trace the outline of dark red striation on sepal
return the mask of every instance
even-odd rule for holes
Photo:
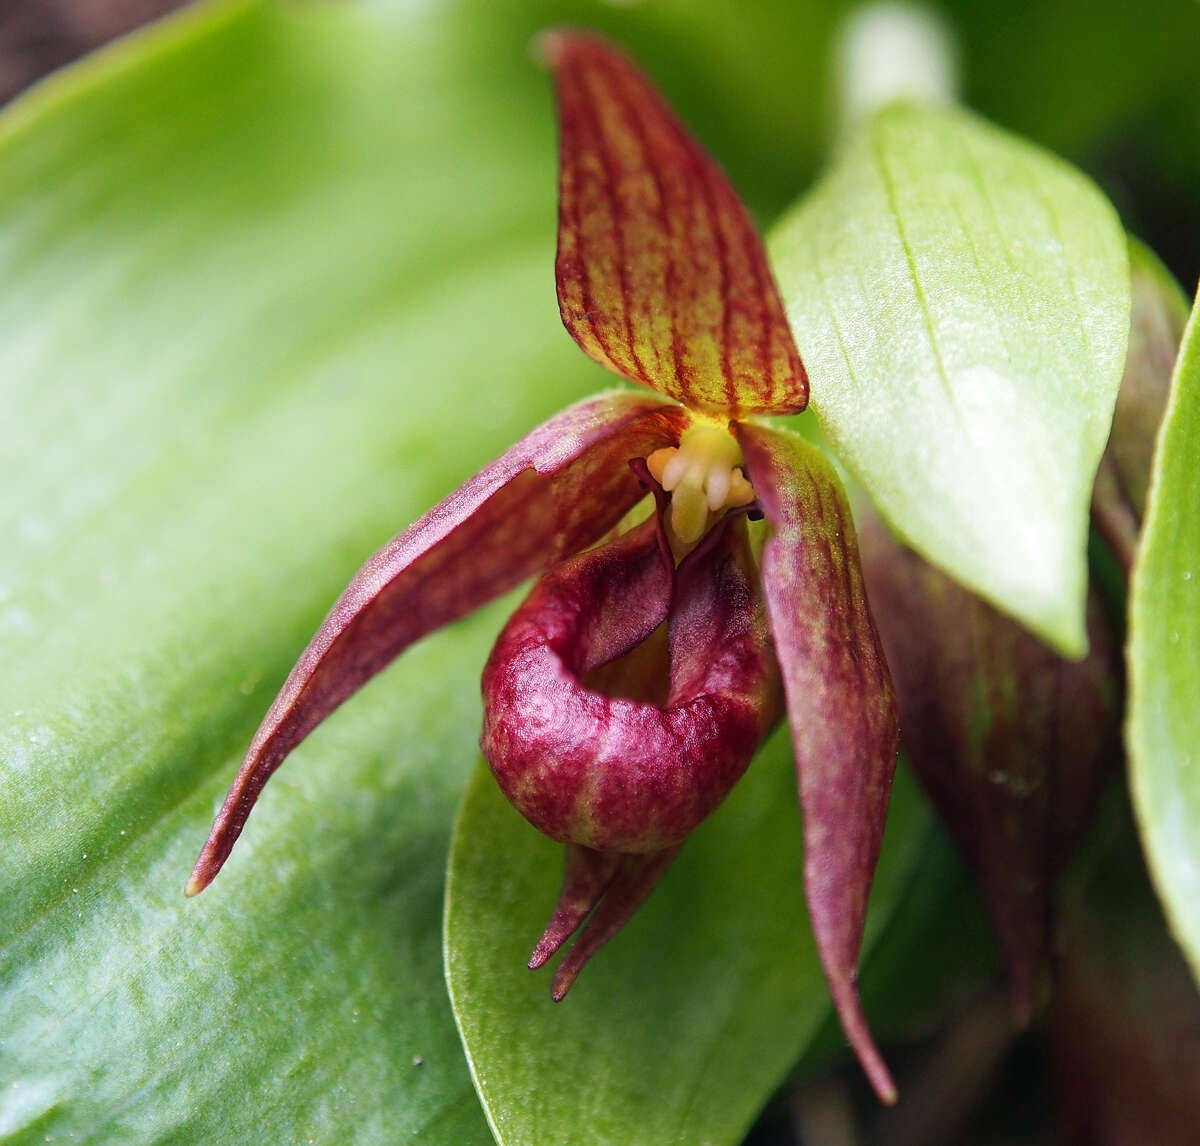
[[[773,531],[762,552],[762,579],[783,681],[796,758],[805,832],[805,888],[818,950],[842,1026],[879,1098],[894,1103],[897,1090],[872,1038],[856,991],[857,966],[871,882],[879,854],[898,747],[899,721],[891,680],[866,597],[851,514],[837,475],[819,452],[795,435],[750,424],[734,426],[760,506]]]
[[[690,418],[684,410],[651,395],[609,392],[574,405],[538,427],[372,556],[353,578],[296,664],[257,732],[193,871],[186,893],[195,895],[211,882],[229,854],[265,782],[293,748],[346,699],[417,639],[464,615],[605,534],[645,493],[626,460],[675,443]]]
[[[538,44],[557,82],[561,148],[558,256],[556,269],[560,309],[565,327],[591,358],[626,378],[665,393],[693,409],[729,418],[751,413],[794,413],[806,407],[808,384],[760,238],[747,211],[723,171],[680,122],[650,82],[623,53],[600,37],[563,29],[543,35]]]

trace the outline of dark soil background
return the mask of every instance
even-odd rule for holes
[[[182,5],[184,0],[0,0],[0,103],[4,103],[43,75],[85,54],[94,48]]]

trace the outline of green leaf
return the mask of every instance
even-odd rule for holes
[[[1088,181],[1061,162],[961,111],[902,105],[883,110],[854,137],[818,188],[775,230],[771,250],[797,342],[811,375],[813,407],[832,446],[898,532],[924,556],[1069,655],[1085,652],[1084,618],[1088,508],[1092,479],[1104,445],[1123,366],[1130,305],[1125,241],[1114,211]]]
[[[803,909],[802,842],[790,740],[785,728],[774,736],[723,805],[686,843],[679,857],[633,920],[589,964],[562,1004],[550,1002],[550,972],[530,973],[525,964],[558,896],[563,848],[544,838],[511,808],[481,762],[462,802],[451,854],[446,911],[446,966],[455,1012],[490,1123],[502,1146],[538,1146],[549,1141],[604,1146],[738,1142],[762,1105],[818,1034],[832,1008]],[[901,905],[932,833],[932,817],[907,771],[898,775],[864,946],[868,954]]]
[[[1159,435],[1147,514],[1131,581],[1128,658],[1130,699],[1127,735],[1135,808],[1151,872],[1173,930],[1200,979],[1200,704],[1200,517],[1196,512],[1200,496],[1200,346],[1200,300],[1191,313],[1172,384],[1172,394]]]
[[[488,1143],[445,991],[439,948],[444,864],[455,805],[478,748],[478,674],[499,617],[493,613],[427,642],[330,722],[274,780],[223,877],[198,901],[183,900],[186,875],[251,734],[287,669],[354,568],[374,548],[541,417],[586,392],[594,377],[557,322],[553,284],[553,126],[544,79],[519,51],[506,72],[486,70],[429,15],[396,16],[344,6],[238,4],[202,9],[57,79],[7,114],[0,131],[0,562],[0,1141]]]

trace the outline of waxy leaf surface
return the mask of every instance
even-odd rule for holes
[[[1200,704],[1200,514],[1200,467],[1200,307],[1192,309],[1175,373],[1168,408],[1159,436],[1146,518],[1131,583],[1128,658],[1130,700],[1127,735],[1135,807],[1151,872],[1175,934],[1200,979]]]
[[[363,557],[554,409],[587,391],[570,374],[576,351],[557,329],[551,288],[552,140],[521,133],[517,110],[466,82],[429,25],[323,7],[240,4],[199,10],[58,80],[5,114],[0,150],[0,554],[0,1140],[152,1143],[423,1142],[481,1146],[489,1141],[441,980],[440,927],[444,861],[453,812],[476,749],[477,681],[498,616],[433,638],[304,750],[217,890],[185,902],[186,870],[257,723],[298,652]],[[488,212],[457,189],[489,185]],[[446,429],[445,409],[475,411]],[[529,99],[543,93],[530,67]]]
[[[273,788],[221,884],[196,901],[181,897],[188,867],[257,724],[296,657],[362,559],[551,413],[604,384],[560,329],[553,298],[553,127],[545,79],[523,52],[531,27],[507,31],[503,49],[469,17],[452,37],[442,15],[311,5],[234,4],[199,10],[62,77],[7,112],[0,130],[0,473],[0,698],[0,1141],[424,1142],[479,1146],[490,1140],[447,1003],[439,949],[445,856],[456,801],[478,749],[478,676],[501,616],[496,612],[428,640],[320,732]]]
[[[811,379],[813,407],[832,446],[899,534],[924,556],[1071,657],[1083,654],[1088,503],[1122,371],[1129,320],[1129,284],[1124,238],[1114,211],[1087,179],[1057,159],[962,111],[901,105],[884,110],[861,128],[810,197],[775,229],[771,249],[788,313]]]

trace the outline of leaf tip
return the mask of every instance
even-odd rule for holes
[[[1088,655],[1090,647],[1089,640],[1083,615],[1079,614],[1072,603],[1071,609],[1055,619],[1053,626],[1047,626],[1040,633],[1034,628],[1035,634],[1039,635],[1061,656],[1068,661],[1077,662],[1083,661]]]

